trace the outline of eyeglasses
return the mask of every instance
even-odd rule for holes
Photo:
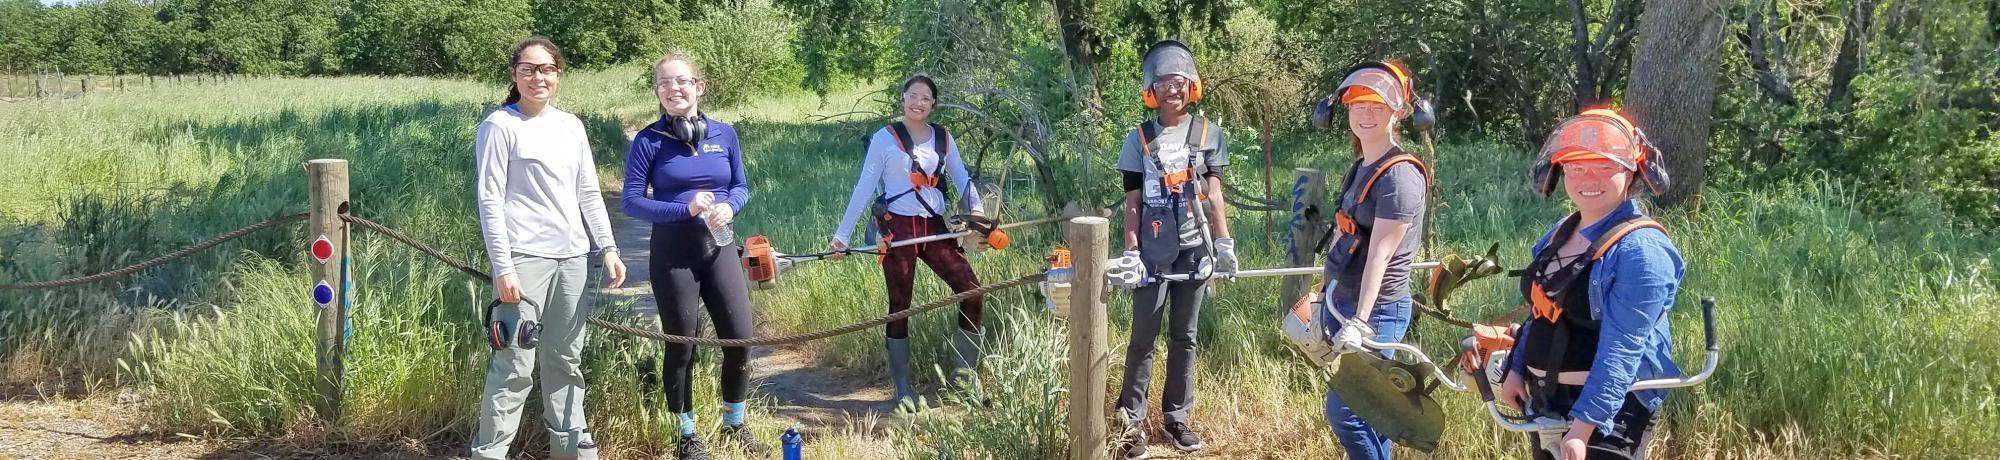
[[[907,92],[903,94],[904,100],[925,103],[929,103],[934,102],[934,98],[932,96],[925,94],[913,92]]]
[[[562,69],[554,64],[516,63],[513,68],[514,75],[521,77],[527,77],[532,76],[538,73],[543,75],[552,76],[561,75]]]
[[[1356,103],[1346,107],[1351,115],[1385,116],[1393,111],[1388,106],[1380,104],[1371,104]]]
[[[1571,162],[1562,164],[1562,169],[1565,176],[1576,177],[1606,178],[1625,171],[1623,167],[1613,162],[1605,161],[1588,163],[1582,162]]]
[[[1153,82],[1152,86],[1155,91],[1163,91],[1178,88],[1183,89],[1187,88],[1191,85],[1191,81],[1183,76],[1177,75],[1171,75],[1160,78]]]
[[[702,82],[702,79],[686,76],[680,76],[671,78],[657,79],[654,85],[656,89],[673,89],[685,87],[692,87]]]

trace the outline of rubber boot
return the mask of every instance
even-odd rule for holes
[[[952,377],[953,383],[961,390],[965,391],[973,405],[983,407],[988,406],[979,375],[979,370],[983,356],[983,334],[959,329],[955,329],[952,339],[954,362]]]
[[[910,386],[910,351],[908,339],[885,338],[888,355],[888,365],[895,389],[895,400],[898,412],[915,412],[922,409],[922,404]]]

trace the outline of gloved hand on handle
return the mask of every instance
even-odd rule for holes
[[[1233,238],[1219,238],[1214,241],[1216,261],[1213,268],[1213,274],[1220,277],[1225,281],[1234,279],[1234,275],[1239,266]]]
[[[1144,266],[1140,258],[1140,253],[1135,250],[1128,250],[1120,257],[1109,261],[1110,265],[1107,274],[1113,286],[1123,289],[1134,289],[1148,285],[1148,277]]]

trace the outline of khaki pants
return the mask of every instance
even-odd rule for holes
[[[585,288],[588,265],[585,256],[557,259],[514,254],[524,303],[498,306],[492,316],[511,332],[512,339],[506,349],[492,352],[479,407],[479,426],[471,445],[471,457],[477,459],[504,459],[518,431],[522,412],[537,372],[541,381],[544,428],[549,431],[549,451],[552,458],[575,458],[579,438],[587,427],[584,414],[585,384],[581,367],[580,354],[586,338],[586,318],[595,312],[578,311],[579,300]],[[520,349],[521,325],[524,320],[540,324],[539,343],[534,349]]]

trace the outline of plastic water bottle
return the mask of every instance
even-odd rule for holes
[[[730,224],[715,225],[712,219],[713,211],[708,211],[703,213],[703,219],[709,221],[709,227],[714,245],[718,247],[728,246],[734,242],[734,235],[732,225]]]
[[[696,196],[696,203],[708,209],[698,216],[706,223],[711,235],[713,244],[718,247],[728,246],[734,242],[733,223],[728,223],[720,225],[716,225],[714,218],[715,211],[713,209],[714,204],[713,194],[709,192],[702,192]]]
[[[792,426],[787,429],[781,437],[782,451],[782,458],[785,460],[802,460],[802,438],[797,426]]]

